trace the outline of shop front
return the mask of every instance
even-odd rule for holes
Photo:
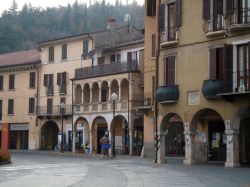
[[[27,124],[10,124],[9,133],[9,149],[28,149],[29,135],[29,125]]]

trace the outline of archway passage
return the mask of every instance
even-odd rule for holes
[[[100,141],[103,136],[104,136],[106,131],[108,131],[108,125],[104,117],[100,116],[98,116],[98,118],[97,116],[93,122],[92,126],[93,140],[93,152],[96,153],[100,154],[101,152],[101,146]]]
[[[52,121],[47,121],[43,126],[41,130],[41,149],[50,150],[54,150],[55,147],[58,143],[58,135],[59,129],[56,123]]]
[[[180,117],[176,114],[168,114],[163,121],[162,128],[163,133],[165,136],[165,156],[168,156],[181,157],[185,155],[185,146],[184,133],[183,135],[184,130],[183,123]]]
[[[194,133],[195,131],[194,146],[195,144],[194,154],[195,160],[198,162],[213,162],[220,163],[220,162],[224,163],[226,160],[226,140],[224,120],[222,118],[217,112],[211,109],[203,109],[196,113],[191,123],[191,128]]]
[[[115,117],[111,124],[111,129],[113,133],[113,124],[115,128],[115,135],[114,133],[115,139],[115,152],[117,155],[128,154],[129,152],[129,134],[128,123],[124,116],[119,115]]]
[[[241,119],[240,126],[240,160],[241,164],[245,164],[250,165],[250,129],[249,125],[250,117],[245,118]]]
[[[89,146],[89,127],[88,123],[86,119],[81,117],[82,118],[77,119],[74,125],[75,135],[75,145],[76,151],[82,153],[80,152],[87,151],[86,148],[90,147]],[[70,134],[73,132],[69,131]]]
[[[132,149],[133,153],[131,154],[138,156],[142,155],[141,154],[144,143],[144,130],[143,119],[142,117],[138,117],[138,118],[134,120],[133,137],[133,147]]]

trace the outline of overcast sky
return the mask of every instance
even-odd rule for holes
[[[40,6],[44,8],[47,7],[51,7],[56,6],[56,7],[60,5],[67,5],[68,3],[72,4],[76,1],[74,0],[16,0],[17,4],[18,4],[18,8],[21,9],[24,4],[27,3],[31,3],[31,5],[37,7],[35,6]],[[12,0],[0,0],[0,13],[2,13],[2,11],[8,9],[11,5]],[[85,2],[89,3],[89,0],[78,0],[79,3],[83,3]],[[144,2],[144,0],[135,0],[139,3],[137,4],[143,4]],[[106,0],[106,2],[114,3],[116,1],[114,0]],[[98,1],[98,0],[91,0],[93,4],[93,2]],[[122,2],[126,3],[126,0],[122,0]],[[129,0],[129,3],[133,1],[134,0]],[[102,0],[99,0],[100,1]]]

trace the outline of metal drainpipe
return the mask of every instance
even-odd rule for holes
[[[37,84],[36,95],[36,127],[38,127],[38,116],[37,118],[38,107],[39,101],[38,103],[39,97],[39,92],[40,94],[39,89],[40,85],[39,82],[40,78],[39,80],[40,75],[39,72],[39,66],[38,68],[35,64],[35,68],[37,73],[37,82],[36,86]],[[40,149],[41,142],[40,140],[40,144],[39,147]]]
[[[158,143],[159,145],[158,138],[158,102],[156,96],[153,98],[155,98],[154,105],[155,117],[154,115],[155,119],[155,158],[154,162],[157,163],[158,159]],[[159,69],[158,71],[159,64],[160,48],[160,38],[159,25],[157,21],[157,27],[158,37],[156,60],[156,64],[155,81],[156,79],[155,84],[156,84],[155,93],[156,95],[156,91],[158,87],[158,81],[159,77],[158,79]],[[158,19],[159,17],[159,9],[161,2],[161,0],[159,0],[158,9]]]
[[[71,145],[72,143],[71,149],[73,150],[71,150],[73,154],[75,154],[75,150],[74,139],[74,126],[73,121],[74,123],[73,119],[74,113],[74,105],[73,101],[74,103],[73,95],[74,91],[73,93],[74,85],[74,79],[72,79],[72,102],[71,100],[72,103],[71,108],[72,116],[71,114],[72,118],[72,140]]]

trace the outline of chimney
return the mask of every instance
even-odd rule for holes
[[[107,24],[107,29],[113,31],[115,30],[115,24],[116,20],[114,18],[110,17],[106,20]]]

